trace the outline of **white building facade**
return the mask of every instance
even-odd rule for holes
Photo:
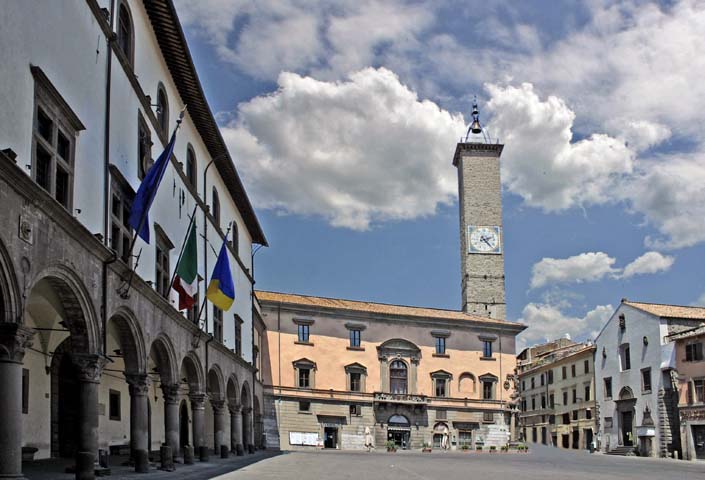
[[[261,442],[254,437],[261,394],[255,366],[257,362],[253,321],[253,285],[252,244],[266,245],[266,240],[206,100],[171,0],[79,0],[42,3],[10,0],[0,8],[0,223],[0,384],[8,398],[0,401],[0,446],[0,478],[21,477],[20,450],[35,451],[35,458],[71,456],[88,477],[99,448],[115,451],[129,450],[138,460],[166,442],[176,454],[185,446],[241,450]],[[198,234],[199,307],[220,247],[225,240],[236,294],[233,306],[223,313],[208,303],[202,311],[178,312],[178,294],[169,286],[193,213]],[[149,215],[150,243],[137,239],[131,257],[129,249],[134,233],[127,224],[131,202],[147,169],[164,150],[183,107],[187,108],[176,138],[174,152]]]
[[[674,451],[680,452],[678,417],[678,392],[674,382],[675,364],[673,358],[673,344],[667,341],[667,335],[697,325],[697,321],[683,317],[671,306],[623,300],[595,340],[595,386],[598,409],[598,437],[601,451],[628,454],[633,452],[643,456],[672,456]]]

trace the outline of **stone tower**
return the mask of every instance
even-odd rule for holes
[[[473,122],[464,140],[457,144],[452,164],[458,168],[460,229],[462,310],[467,313],[473,313],[499,319],[506,319],[504,271],[501,189],[500,178],[500,158],[503,148],[502,144],[490,142],[480,126],[476,103],[473,107]]]

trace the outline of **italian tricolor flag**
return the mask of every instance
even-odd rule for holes
[[[194,304],[198,286],[197,253],[197,241],[195,223],[193,222],[190,229],[183,252],[182,256],[177,266],[174,280],[173,287],[179,294],[179,310],[186,310],[192,308]]]

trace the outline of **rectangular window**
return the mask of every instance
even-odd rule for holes
[[[361,405],[358,405],[354,404],[349,406],[350,414],[352,416],[361,416],[362,414],[362,410]]]
[[[470,431],[459,431],[458,434],[458,444],[461,448],[464,447],[470,448],[472,445],[472,432]]]
[[[652,387],[651,384],[651,370],[650,368],[646,368],[641,370],[642,382],[642,391],[645,392],[650,392]]]
[[[355,348],[359,348],[361,345],[361,331],[359,330],[351,330],[349,331],[350,343],[350,347]]]
[[[686,344],[685,349],[686,356],[685,360],[689,362],[699,361],[703,361],[703,343],[693,343],[691,344]]]
[[[151,165],[151,150],[152,144],[151,137],[151,133],[142,115],[138,111],[138,141],[137,164],[137,169],[138,177],[141,181],[145,176],[147,171]]]
[[[121,420],[120,392],[115,390],[110,389],[109,392],[109,419],[117,421]]]
[[[483,356],[487,358],[488,358],[492,357],[493,353],[492,346],[492,341],[483,341]]]
[[[526,387],[525,380],[522,380],[521,386],[522,390],[522,391],[526,391]]]
[[[568,392],[566,391],[564,391],[562,392],[563,396],[563,405],[568,405]]]
[[[570,414],[568,413],[564,413],[562,416],[563,424],[565,425],[569,425],[570,423]]]
[[[194,298],[194,304],[192,308],[186,311],[187,318],[190,322],[194,323],[198,323],[198,316],[200,308],[200,302],[197,293]]]
[[[237,356],[242,356],[242,327],[243,321],[238,314],[234,315],[235,337],[235,352]]]
[[[585,411],[585,418],[588,420],[592,419],[592,413],[590,408],[587,408]]]
[[[591,397],[591,390],[590,385],[586,385],[584,388],[584,392],[585,398],[584,396],[584,401],[590,401]]]
[[[576,366],[577,365],[573,364],[571,366],[571,375],[572,377],[576,377]]]
[[[299,324],[298,327],[298,341],[302,343],[308,343],[309,341],[309,325],[303,324]]]
[[[436,354],[440,355],[444,355],[446,352],[446,338],[444,337],[436,337],[435,340],[436,350]]]
[[[589,360],[584,360],[584,373],[587,374],[591,371],[590,370]]]
[[[564,366],[562,368],[562,379],[567,379],[567,368],[568,367]]]
[[[545,381],[544,376],[544,374],[541,374],[540,377],[540,385],[543,386],[544,386]]]
[[[606,377],[608,378],[604,378],[603,383],[604,381],[604,396],[607,400],[608,399],[612,398],[612,384],[611,377]]]
[[[488,400],[494,399],[493,398],[493,382],[485,381],[483,383],[483,399]]]
[[[548,376],[548,385],[553,384],[554,377],[553,376],[553,370],[550,370],[547,372]]]
[[[220,343],[223,343],[223,311],[216,307],[213,307],[213,335],[215,340]]]
[[[446,397],[447,395],[447,379],[445,378],[436,378],[435,381],[435,391],[436,397]]]
[[[532,410],[536,410],[536,398],[534,397],[533,396],[531,400]]]
[[[83,126],[75,115],[41,70],[37,67],[30,67],[35,80],[35,107],[32,137],[32,172],[34,181],[46,191],[67,210],[72,211],[72,202],[75,142],[79,130],[84,130]]]
[[[310,410],[310,402],[308,401],[299,401],[299,411],[302,412],[309,412]]]
[[[620,347],[620,360],[621,370],[624,371],[630,370],[631,366],[630,357],[630,349],[629,344],[625,344]]]
[[[128,221],[132,204],[134,197],[134,192],[129,185],[121,178],[117,174],[113,174],[111,181],[111,211],[110,215],[111,223],[111,229],[110,244],[112,249],[115,250],[121,260],[129,266],[131,265],[130,247],[133,231]]]
[[[545,395],[542,395],[541,398],[541,408],[544,409],[546,408],[546,399]]]
[[[484,412],[483,415],[483,422],[493,422],[494,420],[494,416],[492,412]]]
[[[170,291],[170,287],[169,283],[170,279],[169,252],[168,246],[161,235],[156,235],[156,246],[155,269],[155,286],[158,293],[163,297],[168,298]]]
[[[577,389],[573,388],[575,389],[572,389],[572,401],[574,404],[577,403]]]
[[[555,406],[555,397],[553,393],[552,392],[549,396],[549,408],[553,409]]]
[[[28,414],[29,406],[29,369],[22,369],[22,414]]]
[[[572,413],[572,418],[575,422],[576,421],[578,420],[578,416],[579,412],[578,410],[573,410]]]
[[[535,387],[535,377],[532,377],[531,380],[531,389],[534,389]]]
[[[310,388],[310,369],[306,368],[298,368],[298,388]]]
[[[693,381],[694,401],[696,403],[705,403],[705,379],[698,379]]]
[[[352,372],[348,375],[350,375],[350,390],[356,392],[362,391],[361,390],[361,373],[357,372]]]

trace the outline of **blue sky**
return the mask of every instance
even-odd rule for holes
[[[205,0],[200,2],[176,1],[204,88],[272,246],[256,254],[257,288],[280,291],[455,309],[460,308],[459,249],[456,173],[451,163],[456,141],[465,133],[473,94],[478,96],[483,124],[506,145],[502,160],[506,277],[508,318],[531,326],[521,338],[524,345],[568,334],[578,341],[593,337],[621,299],[687,304],[705,302],[703,271],[705,231],[705,84],[701,81],[705,72],[705,8],[694,1],[653,2],[623,1],[510,2],[370,0]]]

